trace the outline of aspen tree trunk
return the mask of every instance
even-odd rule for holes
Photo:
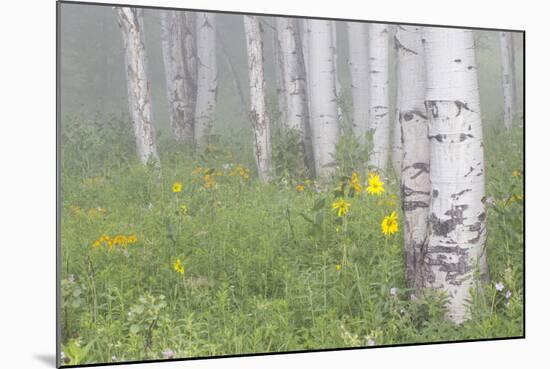
[[[173,133],[177,141],[181,142],[185,141],[185,133],[186,135],[185,123],[190,119],[184,115],[189,114],[190,110],[185,99],[185,65],[183,57],[183,50],[181,22],[181,17],[174,11],[162,11],[160,15],[161,19],[161,43],[165,70],[167,97],[169,108],[170,123],[172,128]]]
[[[369,54],[369,71],[370,77],[368,106],[369,104],[369,128],[373,133],[373,151],[369,160],[369,164],[379,169],[386,170],[389,155],[390,143],[389,99],[388,77],[389,75],[389,53],[388,26],[384,24],[369,24],[369,42],[368,46]]]
[[[341,122],[343,118],[343,110],[340,103],[341,95],[341,86],[338,65],[338,61],[337,38],[337,24],[335,21],[331,21],[332,35],[332,47],[334,55],[333,60],[334,67],[335,85],[335,92],[337,99],[337,103],[338,121]]]
[[[287,128],[295,131],[299,133],[303,154],[304,152],[304,163],[310,172],[314,171],[314,161],[310,135],[306,133],[309,131],[309,113],[307,105],[307,91],[304,62],[301,47],[301,43],[298,31],[298,23],[297,19],[280,17],[276,19],[277,32],[283,64],[284,80],[286,95]]]
[[[197,67],[198,71],[197,84],[197,94],[195,112],[195,139],[198,145],[205,142],[210,135],[215,119],[215,115],[217,88],[217,70],[216,47],[216,21],[215,14],[209,13],[197,13],[197,29],[196,33],[197,37]]]
[[[506,128],[511,128],[516,111],[515,71],[514,68],[513,40],[511,32],[499,32],[501,59],[501,69],[502,75],[501,79],[504,101],[504,123]]]
[[[368,40],[367,25],[363,23],[353,22],[348,22],[347,24],[349,47],[349,68],[351,80],[351,89],[353,105],[352,122],[352,129],[354,134],[358,139],[360,143],[365,143],[368,126],[368,101],[369,79],[368,70],[369,72],[368,50],[367,46]]]
[[[265,183],[271,179],[272,174],[271,151],[270,126],[269,118],[267,112],[265,84],[264,72],[263,47],[262,35],[263,31],[257,16],[252,16],[244,15],[244,23],[248,60],[249,77],[251,108],[250,115],[254,133],[254,153],[260,180]]]
[[[424,101],[426,89],[424,55],[422,40],[422,28],[418,26],[403,26],[399,25],[395,37],[395,42],[397,53],[397,102],[396,127],[400,132],[400,139],[402,140],[403,154],[401,178],[401,187],[402,205],[404,216],[404,245],[406,264],[406,276],[407,286],[418,294],[424,286],[424,259],[428,238],[428,222],[430,199],[430,149],[428,137],[428,123]]]
[[[137,8],[117,7],[116,9],[118,23],[121,29],[124,43],[127,86],[128,94],[129,110],[136,141],[137,153],[143,165],[153,161],[157,167],[160,165],[157,152],[155,137],[155,132],[153,123],[152,110],[147,72],[147,58],[143,30],[143,11]]]
[[[184,134],[183,143],[184,143],[194,148],[195,144],[195,114],[197,94],[197,90],[198,60],[196,46],[196,13],[184,11],[182,12],[177,12],[178,18],[182,32],[182,36],[184,56],[184,93],[185,109]]]
[[[336,92],[334,66],[334,50],[332,44],[332,26],[331,21],[317,20],[308,20],[310,32],[309,37],[309,74],[310,88],[309,92],[311,105],[312,139],[316,171],[317,175],[323,178],[327,178],[333,173],[335,168],[334,155],[339,136],[339,131]]]
[[[277,105],[279,116],[278,115],[279,121],[282,127],[288,127],[287,94],[285,80],[284,62],[283,57],[281,41],[279,35],[279,31],[277,25],[277,18],[273,18],[273,48],[275,69],[276,85]]]
[[[390,123],[392,125],[391,136],[391,159],[392,169],[400,181],[401,170],[403,157],[402,133],[400,126],[397,103],[399,93],[397,83],[396,84],[395,102],[392,102],[390,96],[390,105],[395,105],[395,115]],[[397,64],[399,46],[397,43],[397,30],[399,26],[389,25],[389,31],[390,43],[394,46],[390,48],[390,75],[397,75],[398,62]]]
[[[429,222],[430,234],[425,260],[426,264],[426,286],[443,290],[451,297],[447,314],[449,319],[458,324],[470,318],[470,312],[467,306],[470,288],[476,287],[475,274],[478,270],[482,278],[486,276],[487,268],[485,257],[486,215],[484,204],[484,158],[479,93],[473,31],[469,30],[427,27],[422,30],[425,44],[427,80],[426,105],[429,119],[428,136],[430,143],[430,156],[431,198]]]

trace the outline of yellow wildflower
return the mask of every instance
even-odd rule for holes
[[[175,271],[178,273],[183,275],[185,271],[185,269],[182,263],[181,259],[178,259],[174,262],[173,267],[174,271]]]
[[[362,190],[362,186],[360,182],[361,182],[359,177],[357,173],[356,172],[352,172],[351,181],[351,187],[353,187],[355,192],[355,193],[359,194]]]
[[[192,175],[198,175],[203,173],[203,168],[199,166],[198,166],[192,171]]]
[[[389,216],[384,217],[384,218],[381,224],[382,233],[385,235],[391,235],[397,232],[398,230],[398,218],[397,214],[394,210]]]
[[[97,248],[101,246],[101,242],[98,240],[97,240],[91,245],[95,248]]]
[[[300,185],[296,185],[295,188],[296,190],[300,192],[304,191],[305,187],[303,184],[298,184]]]
[[[336,267],[336,271],[340,271],[341,269],[341,265],[340,264],[336,264],[335,269]]]
[[[136,242],[137,242],[137,236],[134,234],[127,236],[127,240],[128,244],[132,244]]]
[[[172,186],[172,191],[173,193],[177,193],[182,191],[183,186],[181,182],[174,182],[174,184]]]
[[[211,174],[205,174],[203,178],[204,182],[203,187],[206,189],[215,189],[217,188],[217,184],[215,180]]]
[[[187,205],[183,204],[181,204],[180,207],[184,215],[186,215],[188,213],[188,209]]]
[[[336,210],[339,217],[346,216],[347,213],[351,205],[351,203],[344,200],[344,199],[340,199],[333,202],[332,207],[335,211]]]
[[[511,175],[513,177],[521,177],[521,172],[517,170],[514,170]]]
[[[384,182],[380,181],[380,176],[376,174],[372,173],[369,173],[368,178],[368,186],[366,189],[367,193],[371,195],[380,195],[385,191],[383,186]]]
[[[114,245],[119,245],[123,246],[127,245],[127,237],[123,235],[117,235],[113,240]]]

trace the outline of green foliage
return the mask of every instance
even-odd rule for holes
[[[106,127],[123,123],[86,124],[68,120],[63,126],[63,136],[73,138],[63,142],[62,163],[61,243],[62,261],[62,347],[67,365],[129,360],[160,359],[168,349],[177,357],[188,357],[422,342],[516,336],[523,334],[523,227],[521,127],[506,133],[497,123],[486,125],[488,252],[491,282],[472,294],[472,319],[459,328],[444,318],[446,296],[433,292],[411,299],[405,286],[401,223],[397,234],[384,237],[379,224],[394,210],[400,218],[397,181],[384,177],[386,191],[379,197],[352,190],[351,175],[354,170],[364,185],[367,174],[361,149],[342,138],[338,152],[339,172],[332,182],[321,184],[303,179],[301,172],[293,172],[291,158],[280,159],[288,180],[261,186],[255,176],[248,134],[226,132],[193,156],[165,137],[159,144],[162,169],[161,177],[136,162],[133,144],[115,129],[109,134]],[[138,241],[125,245],[93,244],[103,236],[134,235]],[[333,205],[338,198],[351,204],[345,216],[339,216]],[[182,275],[174,270],[174,261],[179,258],[186,270]],[[171,192],[175,181],[183,183],[182,192]],[[495,283],[503,284],[502,292],[496,289]]]
[[[279,127],[276,127],[272,135],[272,160],[274,169],[277,177],[286,181],[298,178],[304,178],[308,176],[304,163],[304,155],[303,146],[301,142],[300,133],[296,130],[290,130]]]

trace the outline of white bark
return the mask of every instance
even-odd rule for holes
[[[185,136],[188,132],[184,126],[191,118],[185,114],[191,114],[192,108],[188,106],[189,102],[185,98],[185,70],[182,38],[181,19],[180,15],[174,11],[162,11],[160,15],[161,19],[161,42],[165,71],[167,95],[169,110],[170,123],[176,140],[181,142],[185,141]]]
[[[262,36],[263,32],[257,16],[252,16],[244,15],[244,23],[248,60],[249,77],[251,108],[250,114],[254,133],[254,151],[259,177],[262,182],[267,182],[271,179],[272,173],[271,152],[270,125],[267,110],[264,71],[263,48]]]
[[[217,87],[216,31],[216,21],[215,14],[211,13],[197,13],[196,31],[197,41],[197,67],[198,71],[197,84],[197,92],[195,114],[195,139],[198,144],[203,143],[210,135],[214,124],[215,118]]]
[[[389,102],[389,90],[388,86],[389,70],[389,53],[388,26],[384,24],[369,24],[369,42],[368,46],[369,54],[369,71],[370,77],[368,106],[369,104],[369,128],[372,132],[373,136],[373,151],[369,159],[369,164],[382,170],[386,169],[389,155],[390,139]]]
[[[128,94],[129,110],[136,141],[136,146],[138,155],[142,163],[154,162],[157,167],[159,163],[155,138],[155,132],[153,122],[149,82],[147,74],[147,56],[144,42],[142,10],[137,8],[117,7],[116,9],[118,23],[121,29],[123,38],[125,53],[125,62]]]
[[[351,89],[353,105],[352,122],[353,133],[358,139],[360,143],[365,143],[365,140],[368,127],[368,101],[369,79],[368,71],[369,71],[368,50],[367,46],[368,42],[367,24],[356,22],[348,22],[349,60],[349,66],[351,81]]]
[[[502,74],[501,79],[504,101],[504,123],[506,128],[511,128],[516,111],[515,75],[514,64],[514,57],[512,33],[510,32],[499,32],[501,59],[501,72]]]
[[[332,35],[332,47],[334,55],[333,60],[334,67],[335,85],[335,92],[337,99],[337,105],[338,121],[341,122],[343,118],[343,112],[340,101],[341,97],[341,86],[338,65],[338,61],[337,38],[337,21],[331,21]]]
[[[277,24],[277,18],[273,18],[273,46],[274,62],[276,82],[276,92],[277,98],[278,118],[282,127],[287,127],[288,123],[287,100],[287,94],[285,80],[285,76],[283,54],[281,49],[282,47]]]
[[[406,265],[406,279],[408,287],[418,293],[424,286],[424,256],[427,245],[429,208],[430,200],[430,175],[429,171],[430,149],[428,137],[428,123],[424,101],[426,92],[424,54],[422,42],[422,28],[418,26],[404,26],[398,25],[395,37],[395,44],[397,52],[397,102],[396,127],[399,131],[403,150],[401,181],[402,204],[404,216],[404,245]]]
[[[286,123],[287,128],[297,131],[300,135],[301,144],[304,157],[305,164],[310,171],[314,171],[314,162],[309,129],[309,113],[307,103],[307,91],[304,62],[297,20],[292,18],[278,17],[276,20],[277,32],[283,64],[284,80],[286,95],[285,99],[286,103],[287,120]]]
[[[484,161],[481,114],[473,31],[469,30],[427,27],[423,31],[425,43],[427,82],[426,105],[429,119],[430,161],[431,190],[432,194],[429,223],[430,235],[425,261],[427,265],[426,286],[446,291],[450,298],[448,317],[457,324],[469,319],[470,313],[467,304],[470,288],[477,286],[474,275],[478,269],[482,277],[486,275],[487,269],[485,258],[486,216],[483,200],[484,192]]]
[[[335,168],[334,155],[339,136],[334,66],[334,55],[332,41],[332,26],[331,21],[317,20],[308,20],[310,32],[309,37],[309,86],[312,138],[313,149],[315,158],[315,166],[317,175],[324,178],[328,177],[333,173]]]

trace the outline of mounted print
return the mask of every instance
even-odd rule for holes
[[[437,343],[524,337],[524,31],[352,20],[62,2],[58,7],[58,279],[58,365],[64,366],[202,358]]]

